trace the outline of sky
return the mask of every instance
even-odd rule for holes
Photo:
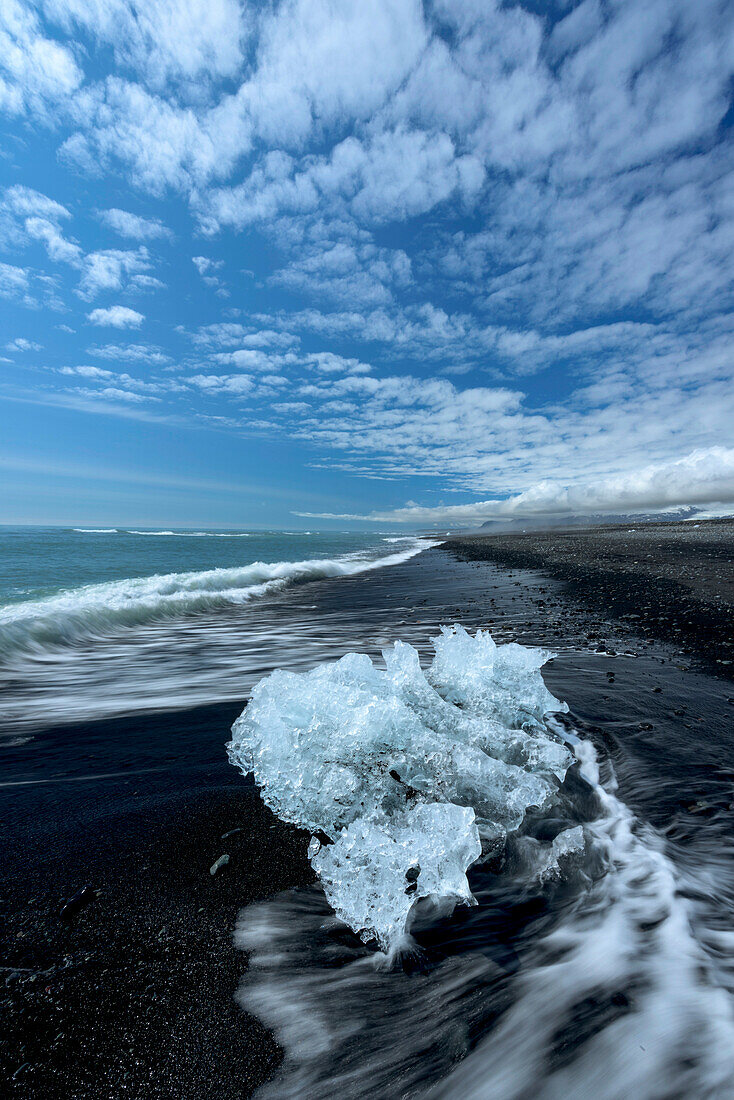
[[[0,20],[0,522],[301,527],[435,526],[734,502],[734,172],[734,3],[724,0],[288,0],[249,4],[231,0],[3,0]]]

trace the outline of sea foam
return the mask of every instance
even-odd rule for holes
[[[546,689],[539,671],[551,653],[514,644],[497,646],[487,631],[472,636],[456,625],[434,639],[435,659],[424,673],[415,648],[399,641],[383,652],[386,670],[377,669],[368,656],[354,653],[303,674],[278,670],[256,684],[248,707],[234,725],[228,756],[245,773],[253,772],[265,802],[280,817],[314,833],[308,853],[335,913],[367,941],[374,940],[387,952],[403,944],[416,900],[432,897],[445,907],[473,901],[465,871],[483,854],[497,853],[510,833],[520,828],[529,810],[548,811],[573,757],[544,716],[568,709]],[[546,864],[583,844],[577,832],[548,852]]]
[[[267,563],[259,561],[236,567],[128,578],[76,587],[44,598],[19,602],[0,607],[0,657],[7,659],[17,653],[71,643],[84,638],[108,636],[121,628],[132,627],[243,603],[274,590],[305,581],[352,575],[403,562],[435,543],[427,539],[415,538],[409,547],[378,558],[359,551],[336,558]]]

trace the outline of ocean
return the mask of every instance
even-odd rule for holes
[[[126,530],[3,530],[1,806],[9,1012],[0,1059],[12,1072],[23,1063],[31,1096],[192,1096],[302,1098],[475,1097],[479,1100],[587,1100],[696,1100],[734,1097],[734,788],[731,684],[695,666],[684,653],[570,601],[560,584],[534,572],[456,558],[440,541],[384,532],[365,535],[247,532],[136,533]],[[310,687],[290,677],[352,653],[343,678],[326,671],[315,717],[368,736],[371,719],[352,692],[355,676],[377,686],[374,702],[398,748],[401,790],[426,781],[421,753],[405,754],[394,716],[404,714],[382,678],[394,641],[413,645],[426,672],[442,625],[490,630],[496,642],[546,647],[543,681],[560,706],[544,728],[569,755],[570,768],[548,777],[553,800],[531,811],[501,851],[468,867],[468,884],[476,904],[459,904],[452,912],[421,902],[410,949],[396,966],[337,919],[306,858],[309,837],[266,810],[254,784],[226,760],[231,727],[260,678],[283,668],[270,713],[279,722],[309,711]],[[455,729],[477,715],[470,697],[444,687],[440,705],[409,660],[398,678],[415,708],[408,735],[426,740],[425,765],[438,768],[439,784],[471,781],[471,755],[438,742],[446,699]],[[58,919],[59,905],[85,885],[103,891],[68,927]],[[520,698],[527,685],[528,650],[510,648]],[[473,684],[482,674],[469,644],[454,670]],[[334,801],[347,806],[358,787],[342,753],[344,782]],[[512,736],[518,720],[493,717],[491,738]],[[296,756],[285,787],[300,789]]]
[[[354,575],[407,560],[433,541],[394,533],[195,530],[159,528],[71,528],[1,527],[0,532],[0,685],[4,699],[0,730],[13,734],[36,725],[169,708],[240,697],[247,686],[251,652],[266,637],[281,638],[277,598],[311,580]]]

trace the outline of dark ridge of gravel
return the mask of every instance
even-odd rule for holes
[[[448,538],[443,547],[461,560],[490,561],[505,567],[538,570],[564,583],[564,595],[622,622],[636,634],[677,646],[704,661],[719,677],[734,678],[734,518],[688,522],[617,525],[583,529],[557,529],[542,532],[472,535]]]

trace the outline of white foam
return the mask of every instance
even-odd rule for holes
[[[73,528],[73,531],[78,533],[93,534],[118,534],[117,528],[103,529],[89,529]]]
[[[605,1100],[631,1096],[644,1100],[667,1096],[730,1098],[734,1095],[734,1010],[725,970],[694,931],[698,918],[687,891],[657,834],[638,820],[613,792],[615,784],[600,785],[596,754],[590,742],[579,742],[576,749],[583,777],[594,787],[602,808],[599,818],[587,826],[593,851],[604,860],[604,873],[560,926],[536,945],[536,962],[529,961],[520,980],[516,1002],[483,1044],[429,1094],[433,1097],[464,1097],[468,1100],[518,1100],[531,1094],[541,1100],[592,1096]],[[570,1057],[549,1061],[549,1054],[563,1042],[564,1024],[569,1030],[567,1042],[574,1051],[576,1018],[585,1029],[594,1002],[600,1002],[600,1020]],[[612,1002],[604,1018],[605,997]]]
[[[529,836],[512,837],[513,854],[496,874],[479,867],[474,878],[480,906],[455,934],[434,929],[436,963],[409,973],[376,969],[369,956],[339,935],[317,890],[286,893],[241,911],[235,942],[250,954],[237,999],[275,1032],[285,1056],[276,1076],[258,1095],[278,1100],[339,1096],[343,1100],[374,1100],[396,1096],[478,1100],[623,1100],[660,1100],[664,1097],[729,1100],[734,1096],[734,935],[731,930],[732,849],[686,853],[682,864],[670,857],[664,840],[618,799],[613,772],[588,743],[563,730],[578,759],[580,775],[567,785],[583,818],[584,854],[580,857],[578,826],[561,832],[548,852],[560,867],[516,857]],[[516,966],[505,966],[505,937],[512,924]],[[521,913],[528,899],[543,899],[531,918]]]
[[[131,535],[154,537],[201,538],[205,537],[222,538],[249,538],[253,534],[250,532],[221,532],[199,531],[184,531],[162,530],[157,531],[139,530],[128,530],[124,533]]]
[[[0,608],[0,654],[7,658],[18,651],[42,649],[86,637],[105,636],[122,628],[242,603],[278,588],[315,579],[353,575],[406,561],[432,544],[429,540],[416,539],[410,547],[388,556],[375,558],[362,553],[353,553],[340,558],[268,563],[256,562],[238,567],[130,578],[88,585],[64,591],[46,598],[15,603]]]

